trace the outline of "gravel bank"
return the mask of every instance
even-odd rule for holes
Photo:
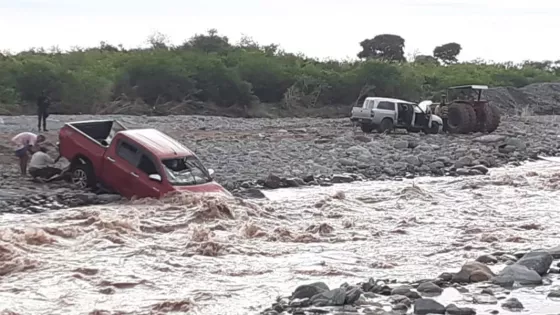
[[[118,119],[131,128],[151,127],[159,129],[173,136],[195,151],[207,167],[215,169],[215,178],[227,188],[246,196],[261,196],[254,188],[268,188],[295,187],[309,185],[329,185],[365,179],[383,180],[409,178],[417,176],[452,176],[485,174],[488,168],[523,162],[541,155],[556,156],[559,150],[558,135],[559,120],[554,116],[516,117],[504,117],[499,129],[491,135],[473,134],[469,135],[379,134],[364,134],[358,130],[354,132],[348,119],[248,119],[205,116],[171,116],[157,117],[135,116],[53,116],[49,117],[47,137],[51,143],[57,142],[57,130],[67,121],[94,119]],[[25,187],[34,191],[34,203],[42,203],[44,199],[72,206],[75,202],[64,202],[67,198],[60,197],[53,199],[52,186],[33,184],[27,179],[19,179],[9,139],[18,132],[34,130],[36,121],[34,116],[2,116],[0,120],[0,150],[4,167],[0,188],[8,196],[2,199],[5,204],[12,204],[17,200],[19,207],[25,208],[26,203],[21,204],[17,193],[11,195],[10,191]],[[70,187],[57,187],[64,191],[56,193],[60,196],[72,191]],[[91,197],[77,198],[86,201]]]

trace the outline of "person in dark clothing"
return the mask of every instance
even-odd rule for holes
[[[48,91],[43,91],[37,101],[38,113],[38,129],[40,132],[41,128],[41,122],[43,127],[43,131],[49,131],[47,130],[46,121],[48,116],[49,116],[48,112],[48,108],[50,105],[50,98],[47,92]]]

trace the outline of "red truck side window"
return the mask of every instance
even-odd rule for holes
[[[150,158],[144,154],[141,155],[140,161],[138,165],[138,169],[139,169],[148,175],[159,174],[159,173],[156,166]]]
[[[137,167],[139,155],[138,154],[138,149],[134,146],[122,140],[120,140],[118,144],[116,152],[118,156],[119,156],[124,159],[132,165]]]

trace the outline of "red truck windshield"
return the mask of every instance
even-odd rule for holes
[[[161,160],[163,165],[169,182],[173,185],[194,185],[207,183],[212,181],[207,171],[199,160],[193,156],[170,159]]]

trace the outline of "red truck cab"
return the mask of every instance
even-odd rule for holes
[[[228,191],[212,179],[212,170],[206,169],[196,155],[186,147],[174,139],[156,129],[128,129],[117,121],[108,120],[74,122],[65,124],[59,133],[59,154],[71,162],[72,182],[81,188],[94,187],[100,184],[128,198],[136,197],[140,198],[147,197],[160,198],[171,191],[185,191],[207,193],[219,192],[230,195]]]

